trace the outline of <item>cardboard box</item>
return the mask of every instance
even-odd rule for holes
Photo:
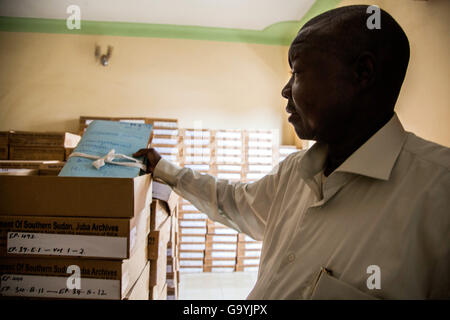
[[[154,230],[150,231],[148,238],[149,258],[152,259],[157,259],[161,256],[166,257],[167,253],[167,243],[169,242],[170,234],[170,217],[160,226],[159,230]]]
[[[222,273],[232,272],[236,271],[236,270],[235,266],[221,266],[205,265],[203,268],[203,272]]]
[[[69,157],[74,150],[76,148],[65,148],[65,156],[66,162],[69,158]]]
[[[145,241],[131,258],[126,260],[83,259],[61,258],[50,259],[32,258],[0,258],[0,276],[2,280],[0,284],[0,294],[4,296],[45,298],[82,299],[108,299],[117,300],[125,298],[132,286],[136,281],[147,263],[147,247]],[[67,272],[69,266],[79,266],[81,274],[81,290],[67,289],[67,281],[71,274]]]
[[[39,168],[40,170],[43,169],[57,169],[61,170],[64,166],[66,163],[67,162],[59,161],[44,161],[40,164]]]
[[[64,166],[65,162],[61,161],[50,161],[28,160],[2,160],[4,161],[0,161],[0,168],[6,168],[29,169],[60,169]]]
[[[76,147],[81,138],[79,135],[74,134],[67,132],[42,132],[12,131],[9,135],[9,144],[13,146],[20,146],[59,147],[63,147],[72,148]]]
[[[203,266],[181,266],[179,270],[180,273],[200,273],[204,272],[204,270]]]
[[[52,160],[65,161],[65,148],[61,147],[24,146],[21,145],[9,145],[9,159],[14,160]]]
[[[180,243],[179,238],[180,238],[178,233],[175,233],[175,240],[174,242],[172,241],[175,254],[175,257],[178,257],[179,253],[179,249]]]
[[[133,178],[96,178],[74,177],[30,176],[25,177],[15,176],[0,176],[0,215],[19,216],[29,215],[38,216],[97,217],[131,218],[137,215],[145,208],[150,205],[151,197],[151,181],[150,174]]]
[[[253,265],[254,266],[240,265],[236,265],[236,271],[239,272],[258,272],[259,268],[259,266]]]
[[[149,300],[150,290],[150,262],[147,262],[147,263],[139,278],[130,290],[125,298],[125,300]]]
[[[188,220],[207,220],[208,218],[208,217],[205,213],[195,212],[181,212],[180,210],[178,217],[179,219]]]
[[[39,170],[33,169],[25,169],[5,168],[0,168],[0,176],[35,176],[39,174]]]
[[[179,253],[179,250],[177,246],[176,246],[172,240],[170,240],[167,244],[167,256],[170,257],[178,257]]]
[[[237,243],[237,235],[235,234],[227,234],[213,235],[209,234],[207,235],[206,236],[206,241],[212,243],[212,242],[223,243]]]
[[[166,203],[169,209],[169,213],[172,214],[177,207],[179,199],[179,196],[166,184],[156,181],[154,181],[153,184],[152,197],[156,199],[158,199]]]
[[[229,234],[233,235],[238,234],[238,231],[235,230],[229,227],[217,222],[213,221],[210,219],[208,219],[207,222],[207,230],[208,234],[215,234],[220,235],[225,234]]]
[[[193,235],[189,234],[190,235],[181,235],[180,238],[180,244],[185,243],[201,243],[205,244],[206,239],[204,234],[197,235]]]
[[[207,221],[206,219],[190,220],[180,219],[179,222],[179,227],[196,227],[205,228],[207,225]]]
[[[213,266],[230,267],[234,267],[236,264],[236,258],[231,257],[223,257],[225,258],[219,257],[209,258],[205,257],[204,264],[204,265],[209,266]]]
[[[179,257],[180,259],[193,258],[204,258],[205,256],[205,251],[203,250],[180,250]]]
[[[238,241],[241,242],[261,242],[257,240],[256,240],[245,234],[241,233],[239,233],[238,236]]]
[[[260,258],[258,257],[237,257],[237,265],[244,266],[258,266],[260,262]]]
[[[202,243],[186,243],[182,242],[184,243],[180,243],[179,247],[179,251],[200,251],[205,250],[206,246],[204,242]]]
[[[178,257],[179,253],[179,238],[177,233],[172,233],[171,231],[171,238],[168,243],[167,245],[168,251],[167,255],[170,256],[174,257]],[[169,250],[170,250],[170,254],[169,255]]]
[[[158,287],[157,292],[161,292],[166,283],[167,275],[167,257],[165,256],[161,256],[157,258],[159,259],[154,260],[150,260],[150,286],[154,286]]]
[[[9,136],[10,132],[8,131],[0,131],[0,145],[8,145],[9,143]]]
[[[178,289],[177,287],[173,288],[170,288],[168,285],[167,287],[167,300],[178,300]]]
[[[179,239],[178,240],[179,228],[179,224],[178,219],[176,216],[172,215],[171,218],[171,224],[170,237],[170,241],[175,243],[176,244],[177,244]]]
[[[41,176],[58,176],[61,170],[62,169],[39,169],[38,175],[39,174]]]
[[[237,255],[237,254],[236,250],[229,250],[225,249],[217,250],[212,250],[208,249],[206,250],[205,251],[205,259],[209,259],[210,260],[218,258],[225,258],[236,259]]]
[[[169,218],[170,214],[168,207],[166,203],[162,201],[154,198],[151,204],[151,217],[150,226],[151,230],[159,230],[162,224]],[[152,189],[153,187],[153,183],[152,183]]]
[[[0,216],[0,256],[19,257],[17,256],[36,257],[48,256],[55,257],[73,256],[89,258],[127,259],[137,250],[137,244],[144,242],[149,234],[149,223],[150,211],[147,207],[140,214],[130,219],[104,218],[41,217],[29,216]]]
[[[59,162],[53,163],[48,161],[41,164],[39,168],[39,175],[54,176],[58,176],[59,174],[66,162]]]
[[[237,243],[231,242],[207,242],[205,246],[205,250],[236,250],[237,248]]]
[[[207,228],[189,227],[181,227],[180,230],[180,234],[183,236],[187,236],[193,234],[193,235],[202,234],[206,235],[207,231]]]
[[[173,272],[167,272],[166,280],[168,288],[174,288],[178,287],[179,279],[179,272],[177,271]]]
[[[18,169],[38,170],[37,173],[39,175],[46,175],[57,176],[62,168],[66,162],[58,161],[45,161],[31,160],[27,161],[23,160],[0,160],[0,171],[5,173],[6,169],[13,171],[9,169],[17,170]]]
[[[165,284],[161,291],[157,291],[159,290],[162,289],[157,286],[150,287],[150,300],[167,300],[167,284]]]
[[[204,259],[202,258],[185,258],[181,259],[180,257],[179,261],[180,267],[202,267],[204,264]]]
[[[238,252],[241,252],[247,250],[261,250],[262,248],[262,242],[258,241],[252,241],[250,242],[238,242],[237,244],[237,248]]]
[[[261,255],[261,249],[246,249],[238,246],[237,255],[240,257],[254,257],[259,258]]]
[[[0,144],[0,160],[5,160],[9,159],[9,146],[6,144]]]
[[[233,235],[238,233],[239,232],[231,228],[224,226],[220,226],[212,225],[208,224],[207,229],[207,233],[210,234],[222,235],[225,234],[231,234]]]
[[[167,300],[167,284],[166,284],[163,289],[160,293],[159,295],[159,299],[157,300]]]
[[[178,270],[178,268],[176,268],[175,261],[176,261],[173,257],[169,256],[167,256],[167,264],[166,271],[170,273],[170,272],[174,272]]]
[[[167,255],[167,266],[168,264],[167,271],[169,272],[173,272],[177,270],[178,270],[179,266],[179,261],[180,257],[177,255],[175,256]]]

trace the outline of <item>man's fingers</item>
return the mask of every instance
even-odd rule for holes
[[[134,153],[133,156],[134,157],[141,157],[147,155],[147,154],[149,151],[149,149],[140,149],[140,150]]]

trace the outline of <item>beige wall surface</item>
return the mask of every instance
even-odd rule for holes
[[[67,130],[77,132],[79,115],[98,116],[136,116],[178,118],[182,127],[190,127],[201,124],[204,128],[227,129],[279,129],[283,143],[294,143],[293,134],[284,111],[285,99],[281,97],[281,90],[288,78],[287,47],[255,44],[172,39],[31,33],[0,32],[0,130]],[[109,67],[102,67],[94,58],[95,43],[100,44],[105,54],[107,45],[112,45],[114,49]]]
[[[280,93],[290,74],[287,59],[287,47],[253,44],[193,40],[76,35],[0,32],[0,130],[67,130],[77,132],[79,115],[104,116],[138,116],[178,118],[182,127],[192,127],[200,122],[204,128],[279,129],[284,144],[298,143],[293,130],[286,120],[285,102]],[[398,114],[405,128],[427,139],[450,147],[449,33],[450,0],[344,0],[341,5],[364,3],[378,5],[390,12],[402,26],[409,37],[411,48],[410,66],[396,108]],[[110,66],[104,67],[94,60],[94,47],[97,42],[105,52],[107,45],[114,45],[114,50]]]
[[[411,131],[424,138],[441,144],[450,147],[450,55],[450,0],[430,0],[426,1],[412,0],[343,0],[339,6],[358,4],[364,4],[377,5],[390,13],[403,28],[409,39],[411,51],[410,61],[406,77],[396,107],[396,111],[406,130]]]

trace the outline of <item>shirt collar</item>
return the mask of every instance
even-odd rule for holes
[[[395,112],[391,119],[378,131],[338,167],[334,172],[347,172],[366,176],[383,180],[388,180],[393,167],[405,141],[407,135]],[[300,173],[303,178],[310,179],[323,170],[324,165],[327,157],[328,149],[327,145],[322,143],[315,143],[305,154],[300,163]]]

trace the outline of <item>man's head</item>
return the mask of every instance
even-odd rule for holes
[[[402,85],[409,59],[409,42],[403,30],[389,14],[381,9],[381,29],[368,29],[367,20],[371,15],[366,12],[368,6],[349,6],[328,11],[312,19],[303,26],[292,43],[289,52],[289,63],[293,74],[281,93],[288,101],[286,111],[291,114],[289,118],[300,138],[331,143],[338,141],[360,126],[370,126],[371,122],[390,117]]]

